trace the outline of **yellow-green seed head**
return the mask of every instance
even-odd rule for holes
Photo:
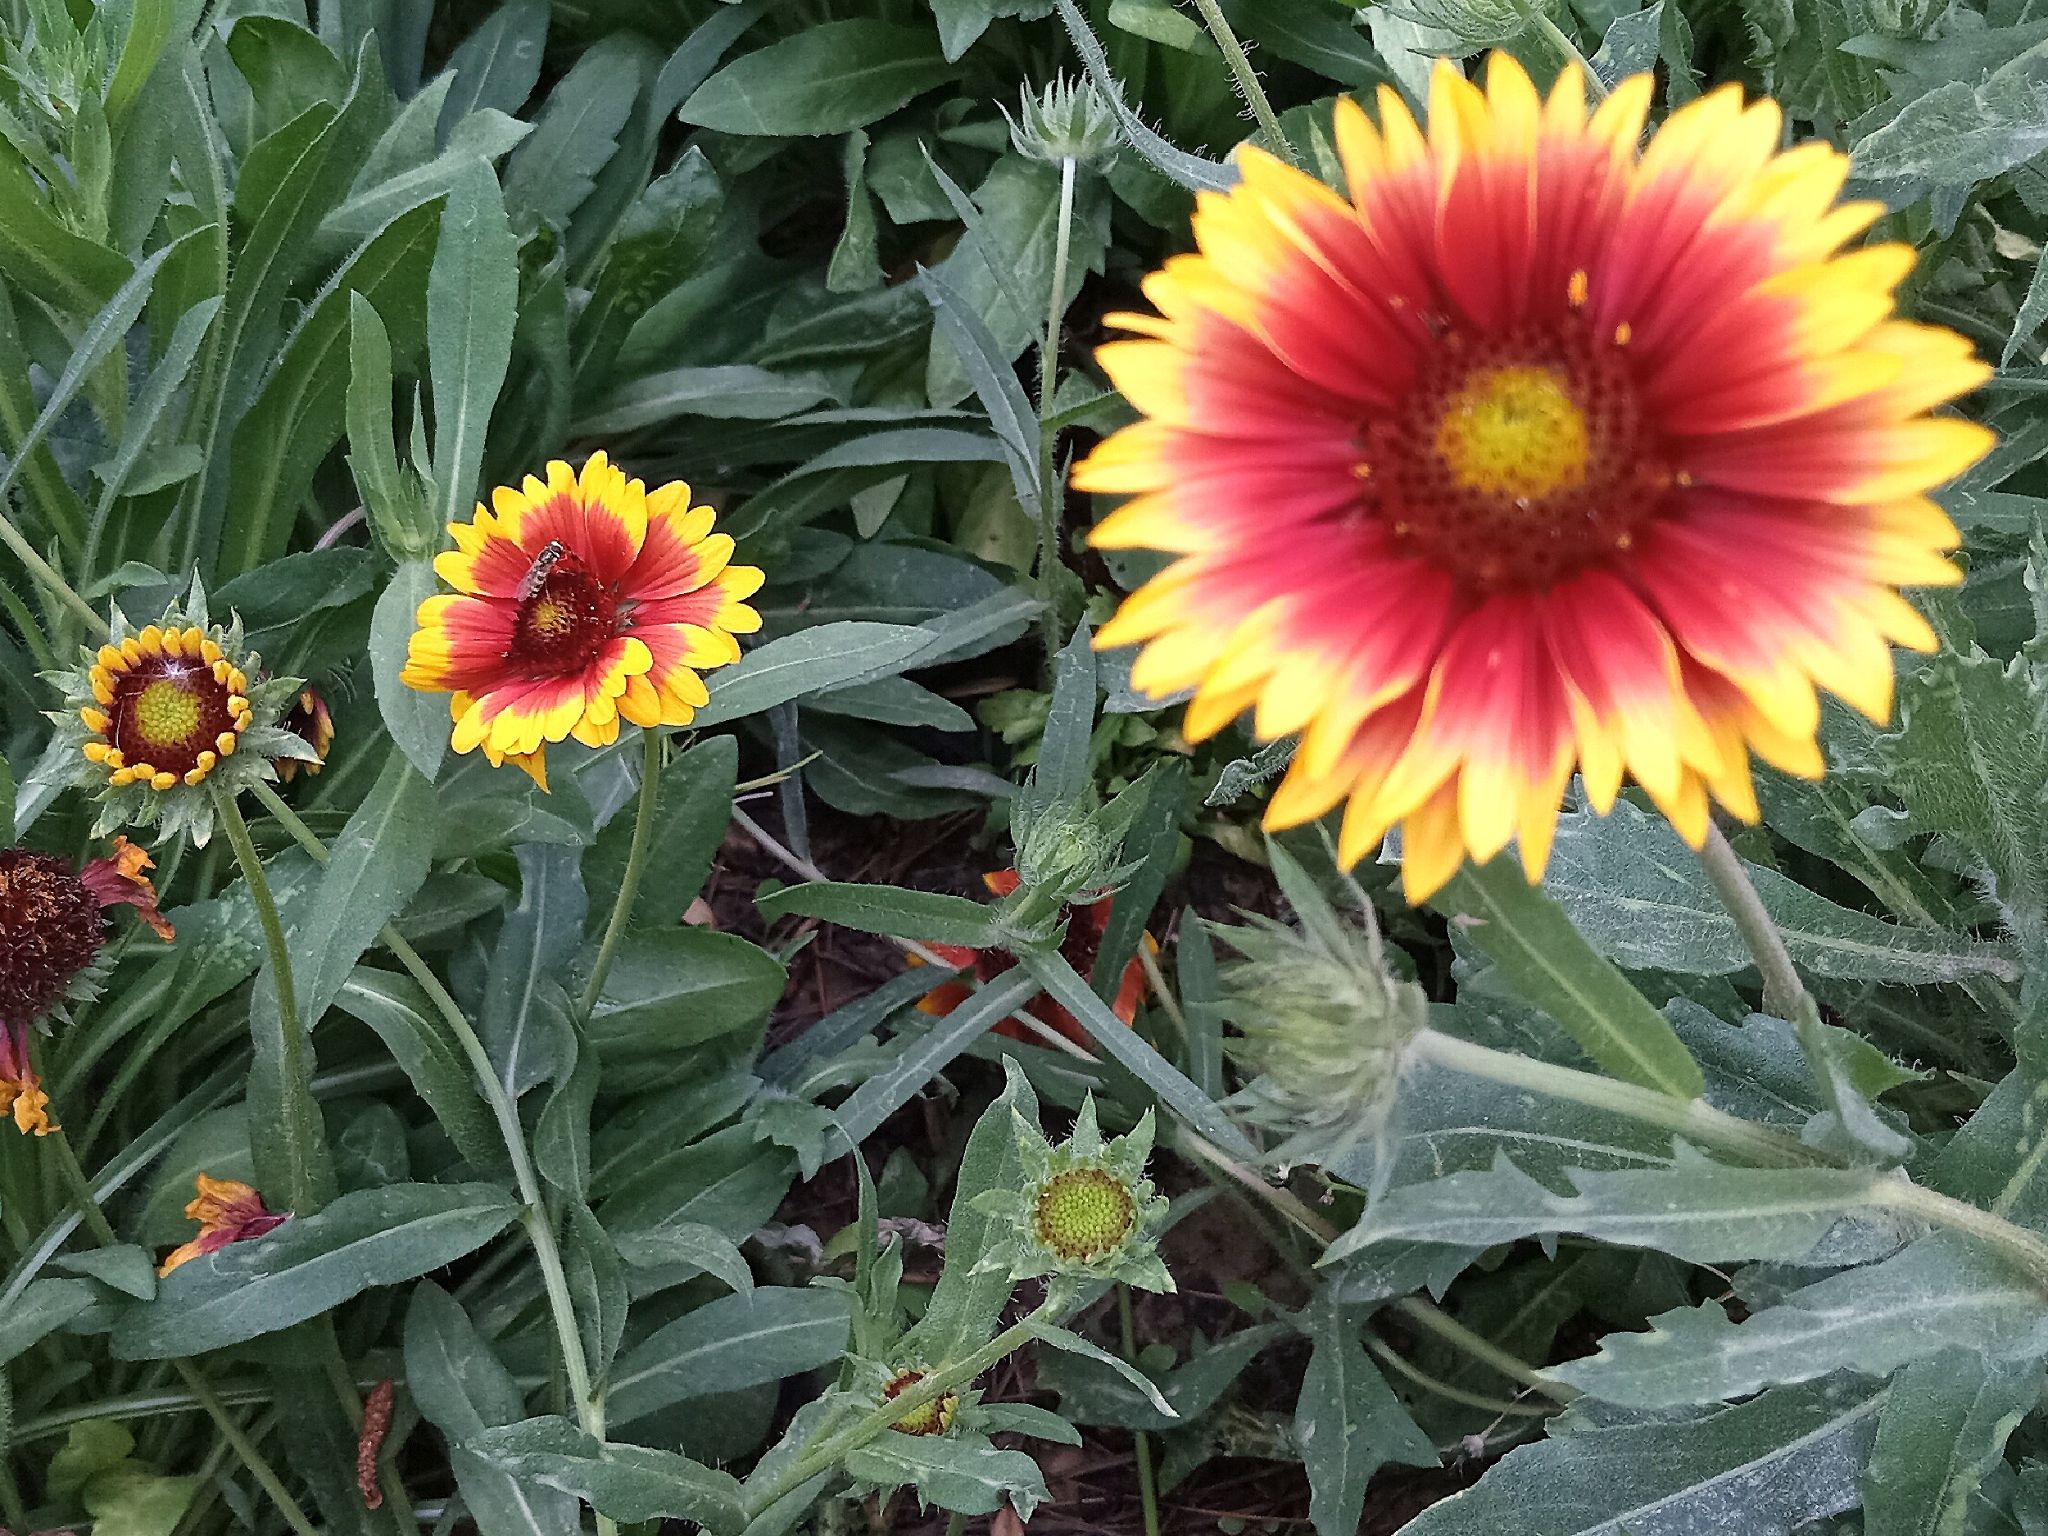
[[[894,1422],[892,1428],[898,1432],[914,1435],[941,1435],[950,1430],[959,1407],[958,1394],[947,1392],[937,1399],[912,1409]],[[924,1379],[924,1371],[907,1369],[897,1373],[885,1386],[883,1396],[885,1401],[890,1401],[908,1391]]]
[[[1101,1168],[1074,1168],[1053,1175],[1038,1187],[1032,1217],[1034,1235],[1045,1248],[1069,1261],[1089,1261],[1113,1252],[1126,1240],[1136,1221],[1136,1208],[1132,1193],[1122,1180]]]

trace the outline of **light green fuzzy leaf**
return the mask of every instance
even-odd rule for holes
[[[1968,1348],[1991,1360],[2034,1359],[2048,1353],[2048,1303],[2010,1267],[1955,1238],[1936,1236],[1922,1239],[1889,1259],[1824,1279],[1734,1324],[1716,1303],[1660,1314],[1646,1334],[1609,1334],[1596,1356],[1552,1368],[1550,1374],[1603,1400],[1631,1407],[1658,1408],[1731,1399],[1770,1385],[1813,1380],[1842,1369],[1878,1377],[1951,1346]]]
[[[863,931],[975,948],[988,947],[998,942],[991,906],[967,898],[882,885],[816,882],[774,891],[757,899],[762,915],[771,919],[792,913],[814,917]]]
[[[516,247],[497,180],[480,160],[461,172],[452,183],[429,278],[426,329],[430,376],[435,407],[434,470],[434,520],[442,525],[467,520],[476,497],[487,428],[508,367],[517,313],[518,275]]]
[[[658,425],[686,416],[712,419],[777,420],[833,401],[833,386],[820,375],[783,373],[750,365],[684,366],[639,378],[603,398],[573,426],[578,436],[611,436]]]
[[[432,565],[424,559],[408,559],[400,564],[375,605],[371,623],[369,651],[375,695],[385,728],[416,769],[430,781],[437,775],[449,745],[451,727],[445,695],[415,691],[401,681],[419,604],[440,590]]]
[[[1370,1361],[1360,1341],[1363,1315],[1343,1309],[1327,1290],[1309,1308],[1309,1332],[1314,1345],[1295,1407],[1293,1431],[1310,1485],[1310,1516],[1319,1536],[1354,1536],[1360,1525],[1368,1483],[1380,1467],[1390,1461],[1428,1468],[1438,1465],[1437,1451]]]
[[[608,1408],[614,1422],[624,1424],[682,1401],[774,1381],[838,1361],[845,1352],[851,1325],[845,1292],[766,1286],[715,1299],[652,1333],[620,1359],[608,1389]]]
[[[816,136],[846,133],[885,116],[951,75],[929,26],[904,26],[864,17],[813,25],[744,55],[710,77],[683,103],[679,114],[685,123],[742,135]]]
[[[465,1446],[492,1465],[519,1478],[571,1493],[614,1520],[631,1522],[669,1517],[692,1520],[712,1531],[738,1530],[745,1522],[739,1499],[740,1486],[732,1477],[673,1453],[629,1444],[602,1443],[562,1418],[535,1418],[478,1432]]]
[[[996,1449],[984,1436],[960,1434],[941,1436],[886,1433],[848,1455],[845,1468],[853,1476],[881,1488],[914,1485],[921,1502],[965,1515],[989,1515],[1007,1505],[1025,1520],[1049,1497],[1042,1474],[1033,1458],[1021,1451]]]
[[[594,190],[598,175],[618,149],[619,137],[634,113],[639,75],[633,61],[646,52],[645,46],[626,34],[601,39],[581,55],[553,89],[534,123],[534,132],[514,151],[503,176],[506,207],[528,213],[543,222],[563,228]]]
[[[494,1166],[505,1153],[462,1051],[439,1018],[425,991],[412,978],[358,965],[335,997],[337,1006],[373,1029],[463,1156],[480,1167]]]
[[[728,723],[813,694],[898,674],[936,643],[931,632],[914,626],[853,623],[819,625],[767,643],[715,674],[709,683],[710,700],[692,723],[699,728]]]
[[[316,1215],[293,1218],[261,1238],[237,1243],[186,1264],[164,1280],[154,1302],[131,1308],[115,1326],[111,1345],[117,1359],[183,1358],[272,1333],[329,1310],[371,1287],[400,1283],[446,1265],[481,1246],[518,1217],[518,1203],[494,1185],[394,1185],[342,1195]]]
[[[1965,1348],[1950,1349],[1909,1366],[1893,1379],[1881,1414],[1876,1441],[1862,1478],[1865,1536],[1962,1536],[1968,1526],[1970,1500],[1991,1468],[1998,1463],[2007,1438],[2041,1398],[2041,1368],[2037,1361],[1991,1361]]]
[[[587,1023],[585,1042],[607,1062],[672,1053],[759,1022],[781,997],[787,978],[783,966],[762,949],[735,935],[683,926],[628,934],[619,946],[604,989]]]

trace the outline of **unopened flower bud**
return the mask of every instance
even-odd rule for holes
[[[1035,98],[1027,91],[1022,97],[1018,117],[1011,122],[1011,141],[1019,154],[1054,164],[1067,160],[1085,163],[1097,162],[1107,171],[1121,145],[1121,135],[1109,103],[1086,77],[1074,81],[1060,74]]]

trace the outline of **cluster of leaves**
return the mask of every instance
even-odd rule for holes
[[[1910,302],[2003,355],[1988,414],[2004,444],[1944,499],[1968,538],[1969,583],[1930,606],[1947,647],[1907,670],[1893,730],[1830,716],[1826,783],[1770,779],[1741,853],[1820,1010],[1788,1021],[1761,1014],[1748,949],[1692,858],[1644,811],[1567,817],[1544,893],[1502,865],[1464,873],[1429,914],[1407,911],[1378,867],[1340,878],[1314,829],[1269,850],[1248,827],[1285,750],[1190,749],[1085,629],[1151,561],[1037,560],[1055,440],[1122,420],[1079,346],[1166,253],[1245,130],[1229,64],[1201,23],[1166,0],[459,0],[0,0],[0,501],[18,535],[0,555],[0,842],[95,852],[40,677],[94,636],[52,572],[96,606],[153,613],[198,574],[276,669],[324,689],[338,729],[331,761],[255,829],[287,940],[303,1049],[286,1050],[260,903],[219,846],[157,849],[174,944],[117,939],[112,985],[46,1048],[53,1108],[115,1233],[97,1242],[43,1145],[0,1130],[0,1519],[19,1530],[90,1520],[101,1536],[282,1529],[286,1508],[365,1536],[465,1520],[486,1536],[675,1517],[771,1536],[826,1500],[893,1490],[971,1516],[1047,1497],[1029,1442],[1134,1430],[1168,1492],[1218,1453],[1301,1463],[1319,1536],[1355,1531],[1381,1468],[1508,1454],[1410,1531],[2048,1533],[2042,1277],[2023,1261],[2047,1225],[2048,613],[2038,327],[2048,315],[2048,30],[2014,4],[1421,0],[1354,11],[1340,0],[1221,0],[1306,163],[1331,179],[1330,100],[1386,82],[1419,98],[1430,55],[1508,46],[1541,77],[1575,46],[1604,78],[1655,67],[1668,105],[1729,79],[1779,94],[1804,130],[1839,140],[1925,259]],[[651,482],[688,477],[767,574],[764,633],[659,763],[652,859],[606,945],[635,844],[638,748],[557,748],[551,792],[449,753],[445,705],[397,682],[442,529],[487,485],[599,445]],[[1076,1112],[1091,1091],[1113,1130],[1157,1114],[1175,1225],[1222,1188],[1264,1187],[1280,1215],[1232,1231],[1281,1250],[1291,1279],[1229,1290],[1234,1327],[1130,1361],[1100,1345],[1107,1269],[1004,1330],[1012,1287],[995,1208],[1022,1178],[1015,1123]],[[1332,933],[1378,903],[1404,1031],[1363,1133],[1287,1142],[1313,1207],[1256,1175],[1283,1091],[1232,1092],[1216,933],[1193,913],[1154,914],[1193,846],[1267,863],[1299,920]],[[759,910],[1014,957],[947,1017],[915,1011],[932,978],[906,974],[768,1046],[794,950],[685,921],[732,823],[745,760],[802,866],[813,812],[1015,828],[1028,884],[999,908],[930,892],[816,881],[764,894]],[[1030,1337],[1058,1413],[954,1385],[943,1435],[860,1432],[905,1371],[933,1383]],[[1125,145],[1070,174],[1016,147],[1007,116],[1063,69],[1090,78]],[[198,1172],[255,1183],[289,1222],[157,1279]],[[950,1167],[860,1156],[900,1109],[944,1083],[985,1102]],[[792,1192],[853,1150],[861,1203],[845,1234],[819,1247],[763,1237]],[[1097,881],[1117,886],[1091,976],[1060,957],[1058,906]],[[878,1221],[951,1214],[937,1282],[915,1284]],[[990,1038],[1042,990],[1080,1025],[1084,1053]],[[1163,1001],[1128,1028],[1110,1007],[1128,960],[1145,955]],[[396,1415],[358,1480],[363,1393],[397,1380]],[[1056,342],[1035,398],[1017,379],[1051,312]],[[1292,1398],[1257,1385],[1259,1358],[1307,1362]],[[1031,627],[1068,643],[1042,678]]]

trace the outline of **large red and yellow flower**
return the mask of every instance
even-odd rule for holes
[[[1929,412],[1978,385],[1988,371],[1951,332],[1894,318],[1894,292],[1915,259],[1903,244],[1846,249],[1884,211],[1877,203],[1837,203],[1849,162],[1825,143],[1780,150],[1781,110],[1726,87],[1679,109],[1642,145],[1652,79],[1630,78],[1589,114],[1582,74],[1567,68],[1544,98],[1511,58],[1495,56],[1482,91],[1445,62],[1433,74],[1426,135],[1394,92],[1381,90],[1377,128],[1354,103],[1339,102],[1335,126],[1349,197],[1248,148],[1236,188],[1202,197],[1193,225],[1199,252],[1172,259],[1144,285],[1159,313],[1117,317],[1138,338],[1104,346],[1100,362],[1145,418],[1108,439],[1075,473],[1078,487],[1132,497],[1095,529],[1098,546],[1160,549],[1181,557],[1127,600],[1099,643],[1145,645],[1132,680],[1160,696],[1194,687],[1186,732],[1201,739],[1247,710],[1261,739],[1302,733],[1267,824],[1296,825],[1345,804],[1340,853],[1354,862],[1400,825],[1408,894],[1426,898],[1470,856],[1485,861],[1516,840],[1531,879],[1545,867],[1563,789],[1575,768],[1601,811],[1631,775],[1696,845],[1708,830],[1709,799],[1754,820],[1750,752],[1795,775],[1818,776],[1819,688],[1881,721],[1891,712],[1894,643],[1930,650],[1936,637],[1897,588],[1955,581],[1953,525],[1925,494],[1988,451],[1986,429]]]
[[[500,487],[469,523],[450,525],[457,548],[437,556],[434,568],[455,591],[423,602],[402,680],[415,690],[452,692],[453,748],[462,754],[480,748],[494,765],[513,761],[546,788],[545,745],[571,737],[596,747],[615,741],[621,719],[645,727],[686,725],[708,698],[701,671],[739,659],[736,634],[758,630],[760,618],[745,602],[763,583],[761,570],[732,564],[733,539],[713,531],[713,509],[692,504],[692,489],[679,481],[649,491],[595,452],[578,472],[559,459],[548,464],[546,481],[528,475],[520,488]]]

